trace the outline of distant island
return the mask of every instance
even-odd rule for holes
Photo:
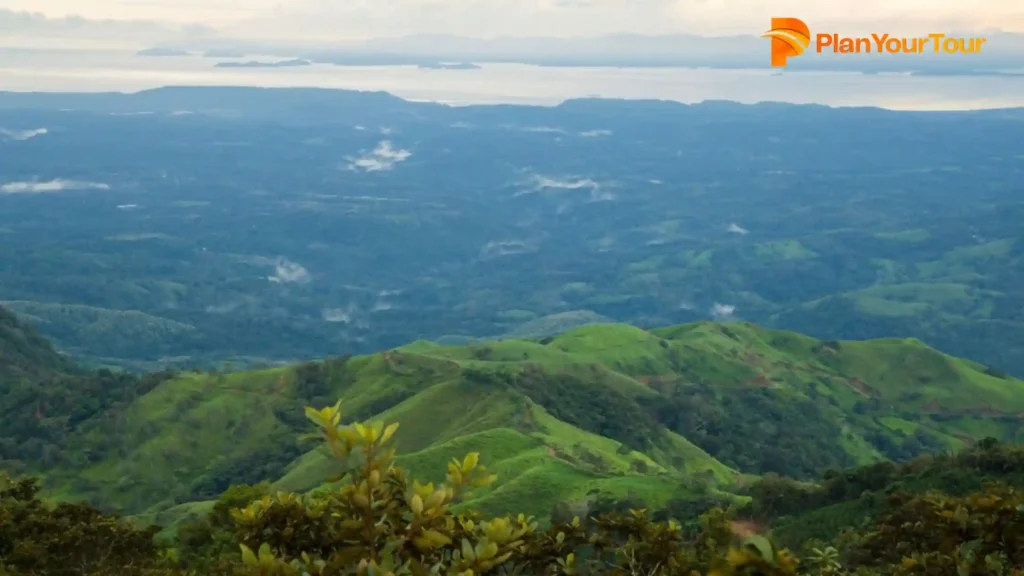
[[[214,65],[218,68],[276,68],[293,67],[310,66],[312,62],[302,59],[293,59],[275,62],[262,62],[258,61],[238,62],[221,62]]]
[[[458,70],[470,70],[481,69],[481,67],[475,64],[467,62],[459,63],[448,63],[433,62],[429,63],[422,63],[418,65],[420,69]]]
[[[184,50],[171,48],[149,48],[147,49],[143,49],[136,53],[137,56],[150,56],[154,57],[177,56],[190,56],[189,52]]]

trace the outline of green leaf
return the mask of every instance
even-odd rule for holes
[[[244,544],[239,544],[242,555],[242,559],[245,564],[250,566],[254,566],[258,565],[258,560],[256,556],[252,550]]]

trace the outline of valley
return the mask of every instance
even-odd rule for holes
[[[371,353],[423,339],[454,345],[508,336],[544,337],[588,322],[623,322],[646,328],[706,320],[741,320],[825,339],[916,338],[948,354],[969,358],[997,372],[1024,376],[1024,325],[1021,228],[1024,143],[1019,110],[912,112],[765,103],[755,105],[583,99],[552,106],[450,106],[401,100],[388,94],[337,90],[175,87],[130,94],[0,94],[0,259],[0,300],[81,363],[147,372],[168,367],[240,368],[279,365],[334,355]]]

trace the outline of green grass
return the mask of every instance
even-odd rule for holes
[[[595,394],[603,389],[625,400],[660,402],[661,394],[698,384],[720,392],[722,398],[762,388],[771,390],[770,402],[812,402],[818,406],[819,416],[840,426],[834,445],[856,463],[870,463],[884,457],[866,438],[879,432],[897,441],[921,429],[949,447],[963,446],[964,438],[1015,437],[1016,423],[993,417],[984,411],[1024,412],[1024,382],[987,375],[983,366],[947,356],[911,338],[824,343],[804,335],[742,323],[699,322],[647,331],[623,324],[599,324],[576,328],[544,341],[510,339],[451,347],[421,340],[387,352],[353,358],[344,366],[345,380],[327,379],[327,398],[341,398],[345,414],[401,423],[395,438],[400,462],[418,476],[440,481],[449,460],[475,450],[499,477],[498,484],[474,494],[469,504],[493,511],[516,509],[544,516],[557,502],[586,499],[596,494],[641,495],[652,503],[691,495],[695,488],[729,493],[745,470],[727,466],[685,436],[656,424],[647,448],[625,448],[622,443],[560,419],[499,376],[571,375]],[[58,498],[85,498],[157,521],[175,522],[195,508],[182,504],[193,481],[238,455],[258,462],[267,445],[302,430],[296,366],[223,374],[183,374],[156,387],[120,411],[103,416],[76,439],[75,449],[97,452],[101,457],[78,469],[56,469],[47,474]],[[275,489],[302,492],[316,489],[344,467],[312,444],[271,478]],[[495,381],[482,384],[466,379],[471,370]],[[614,406],[597,408],[609,419],[622,418]],[[792,434],[801,435],[801,422],[794,420]]]

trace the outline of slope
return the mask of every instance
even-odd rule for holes
[[[816,478],[824,471],[888,459],[903,460],[930,450],[957,449],[987,436],[1015,440],[1024,408],[1024,382],[986,373],[984,367],[941,354],[914,340],[828,342],[744,323],[723,324],[706,322],[649,330],[614,324],[586,326],[540,340],[505,340],[462,346],[443,346],[425,341],[367,356],[337,358],[291,366],[234,373],[185,373],[161,380],[138,397],[98,413],[75,426],[66,452],[79,456],[59,459],[44,468],[52,492],[63,498],[87,498],[106,507],[168,519],[171,509],[184,513],[233,484],[272,480],[281,490],[315,490],[339,470],[312,444],[298,443],[295,437],[310,430],[301,413],[304,405],[324,406],[341,398],[348,420],[380,419],[402,423],[397,439],[402,461],[419,476],[440,475],[448,458],[469,450],[482,451],[485,463],[500,473],[499,483],[478,495],[475,504],[485,509],[513,508],[542,514],[561,502],[581,502],[595,497],[633,495],[651,503],[735,493],[748,476],[773,472],[799,478]]]

